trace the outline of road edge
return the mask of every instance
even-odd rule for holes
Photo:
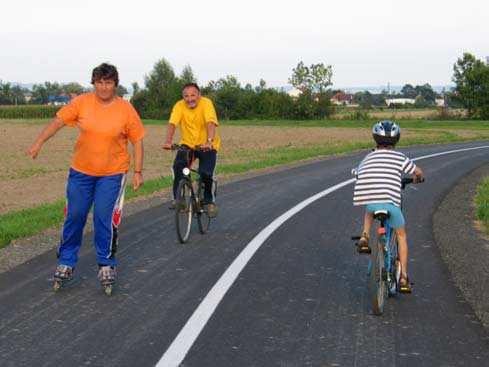
[[[485,176],[489,176],[489,165],[484,165],[473,171],[468,175],[460,180],[446,195],[442,200],[433,215],[433,232],[435,241],[440,251],[443,260],[447,265],[450,273],[456,285],[473,309],[485,328],[489,330],[489,289],[487,264],[489,264],[489,241],[479,229],[475,220],[475,206],[474,199],[477,187]]]

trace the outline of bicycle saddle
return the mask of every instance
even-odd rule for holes
[[[386,210],[378,210],[374,212],[374,218],[383,222],[384,221],[388,218],[390,217],[390,213]]]

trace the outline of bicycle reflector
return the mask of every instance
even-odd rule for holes
[[[188,176],[190,173],[190,169],[187,167],[185,167],[182,171],[182,173],[186,176]]]

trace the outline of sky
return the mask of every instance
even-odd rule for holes
[[[103,61],[117,65],[122,85],[128,86],[135,81],[144,86],[144,78],[160,58],[168,60],[178,75],[185,65],[190,65],[201,84],[230,75],[236,76],[240,82],[255,85],[263,78],[269,86],[286,86],[297,62],[302,61],[307,65],[321,63],[333,67],[333,87],[345,87],[414,84],[446,85],[451,83],[454,62],[467,51],[482,59],[489,55],[489,0],[407,0],[351,0],[347,1],[281,0],[214,1],[92,0],[78,1],[24,0],[20,1],[3,1],[0,12],[0,80],[5,82],[40,83],[45,81],[74,82],[89,85],[91,70]]]

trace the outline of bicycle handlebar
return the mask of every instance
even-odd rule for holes
[[[203,150],[200,145],[199,145],[194,148],[188,147],[187,145],[181,144],[172,144],[170,150],[175,151],[175,150],[184,149],[196,151],[203,151]]]
[[[401,183],[402,189],[403,189],[408,185],[413,183],[422,183],[426,180],[424,179],[426,178],[422,177],[417,181],[415,182],[413,178],[411,177],[405,177],[407,178],[402,178]]]

